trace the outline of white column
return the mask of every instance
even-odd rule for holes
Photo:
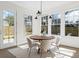
[[[61,23],[60,30],[60,34],[61,36],[65,36],[65,13],[62,9],[61,11]]]
[[[34,32],[31,34],[36,35],[40,35],[41,33],[40,34],[41,30],[41,17],[39,16],[36,15],[36,16],[33,16],[33,28],[32,26],[33,30],[32,32]],[[34,18],[37,16],[37,18],[37,19]]]
[[[48,35],[51,35],[51,19],[49,17],[48,22]]]
[[[2,7],[0,10],[0,49],[3,49],[3,45],[2,47],[3,41],[3,36],[2,33],[3,35],[2,30],[3,32],[2,27],[2,19],[3,21],[2,17],[3,13],[2,15]]]

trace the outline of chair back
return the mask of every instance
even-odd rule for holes
[[[45,51],[49,50],[49,49],[51,46],[51,40],[42,40],[41,45],[43,50]]]
[[[55,43],[58,47],[60,42],[60,37],[57,37],[56,39],[56,43]]]
[[[29,48],[30,47],[31,49],[32,45],[32,42],[30,38],[27,38]]]
[[[73,33],[68,33],[67,36],[71,36],[72,34]]]

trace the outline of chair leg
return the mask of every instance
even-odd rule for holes
[[[32,48],[29,48],[29,52],[28,57],[30,57],[31,49]]]
[[[38,55],[40,52],[40,47],[37,51]]]
[[[59,46],[57,46],[58,51],[60,54],[59,47]]]
[[[50,50],[47,50],[47,52],[50,52]]]
[[[40,59],[42,56],[42,49],[40,49]]]
[[[51,53],[50,48],[49,50],[48,48],[47,53]]]

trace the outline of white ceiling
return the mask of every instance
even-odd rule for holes
[[[40,10],[41,6],[40,8],[41,2],[39,1],[12,1],[12,3],[13,3],[20,6],[25,8],[30,11],[33,11]],[[42,10],[43,12],[46,11],[44,12],[52,10],[55,8],[57,9],[57,8],[67,4],[71,3],[71,1],[42,1]]]
[[[40,6],[41,2],[39,1],[13,1],[11,2],[25,8],[31,7],[34,6],[32,7]],[[54,7],[59,6],[61,6],[72,2],[70,1],[42,1],[42,5],[45,6],[46,4],[47,7],[50,6]]]

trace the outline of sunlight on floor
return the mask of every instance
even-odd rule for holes
[[[17,46],[22,49],[27,49],[28,47],[28,45],[23,45],[21,46]]]
[[[69,49],[65,48],[59,48],[60,52],[61,53],[65,55],[72,56],[76,53],[76,50]]]

